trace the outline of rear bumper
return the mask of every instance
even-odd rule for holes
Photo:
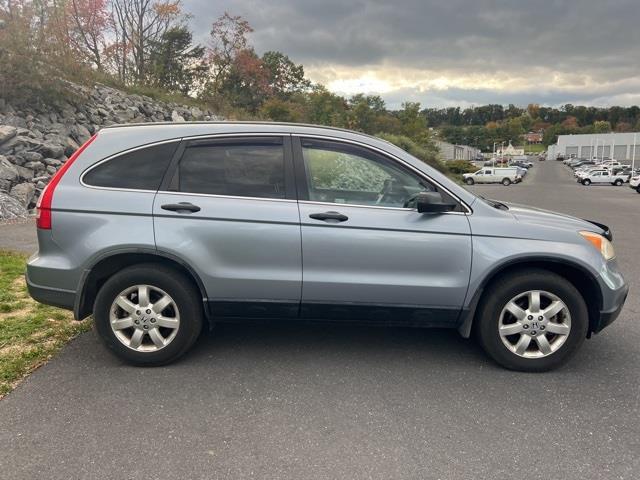
[[[74,310],[74,306],[77,292],[68,290],[46,287],[35,284],[29,279],[28,270],[25,275],[27,287],[30,296],[35,300],[41,303],[69,310]]]

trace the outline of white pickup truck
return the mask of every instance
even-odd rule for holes
[[[520,182],[522,180],[522,176],[518,173],[518,169],[514,167],[499,168],[499,167],[485,167],[473,173],[468,173],[463,175],[464,181],[467,185],[472,185],[476,183],[501,183],[506,186],[511,184]]]
[[[577,181],[583,185],[587,186],[593,184],[609,184],[617,186],[621,186],[625,182],[629,181],[630,174],[614,173],[609,169],[603,169],[599,170],[595,170],[589,171],[578,177]]]

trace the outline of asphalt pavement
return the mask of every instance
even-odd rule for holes
[[[486,196],[560,211],[608,224],[613,229],[618,256],[632,289],[622,316],[606,330],[587,341],[572,362],[561,370],[543,374],[525,374],[505,371],[487,359],[473,341],[461,339],[454,331],[313,326],[223,326],[204,336],[181,362],[164,368],[146,369],[128,367],[104,351],[93,332],[82,335],[0,402],[0,478],[14,479],[238,479],[249,478],[272,479],[640,479],[640,296],[639,195],[627,187],[584,187],[575,183],[561,162],[538,162],[522,185],[476,186],[472,190]]]

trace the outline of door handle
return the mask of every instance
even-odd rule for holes
[[[348,216],[342,214],[338,212],[332,211],[327,212],[310,214],[309,217],[313,219],[326,221],[329,220],[333,220],[339,222],[343,222],[348,220]]]
[[[162,209],[170,211],[174,211],[178,213],[185,213],[189,212],[193,213],[197,212],[201,210],[201,208],[188,202],[182,202],[175,204],[166,204],[161,206]]]

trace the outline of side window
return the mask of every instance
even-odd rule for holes
[[[166,170],[177,147],[179,142],[173,142],[148,147],[128,152],[108,160],[87,171],[83,177],[83,183],[92,186],[126,189],[152,190],[156,191],[159,187]]]
[[[313,201],[359,205],[374,205],[390,207],[404,207],[413,196],[422,191],[435,191],[434,186],[412,173],[402,168],[393,161],[366,149],[336,142],[301,138],[303,158],[307,182],[309,200]]]
[[[485,170],[484,175],[491,175],[492,173],[492,171],[490,170]]]
[[[284,147],[281,138],[260,140],[248,140],[197,144],[186,148],[179,165],[177,183],[180,192],[266,198],[285,198],[285,172]]]

